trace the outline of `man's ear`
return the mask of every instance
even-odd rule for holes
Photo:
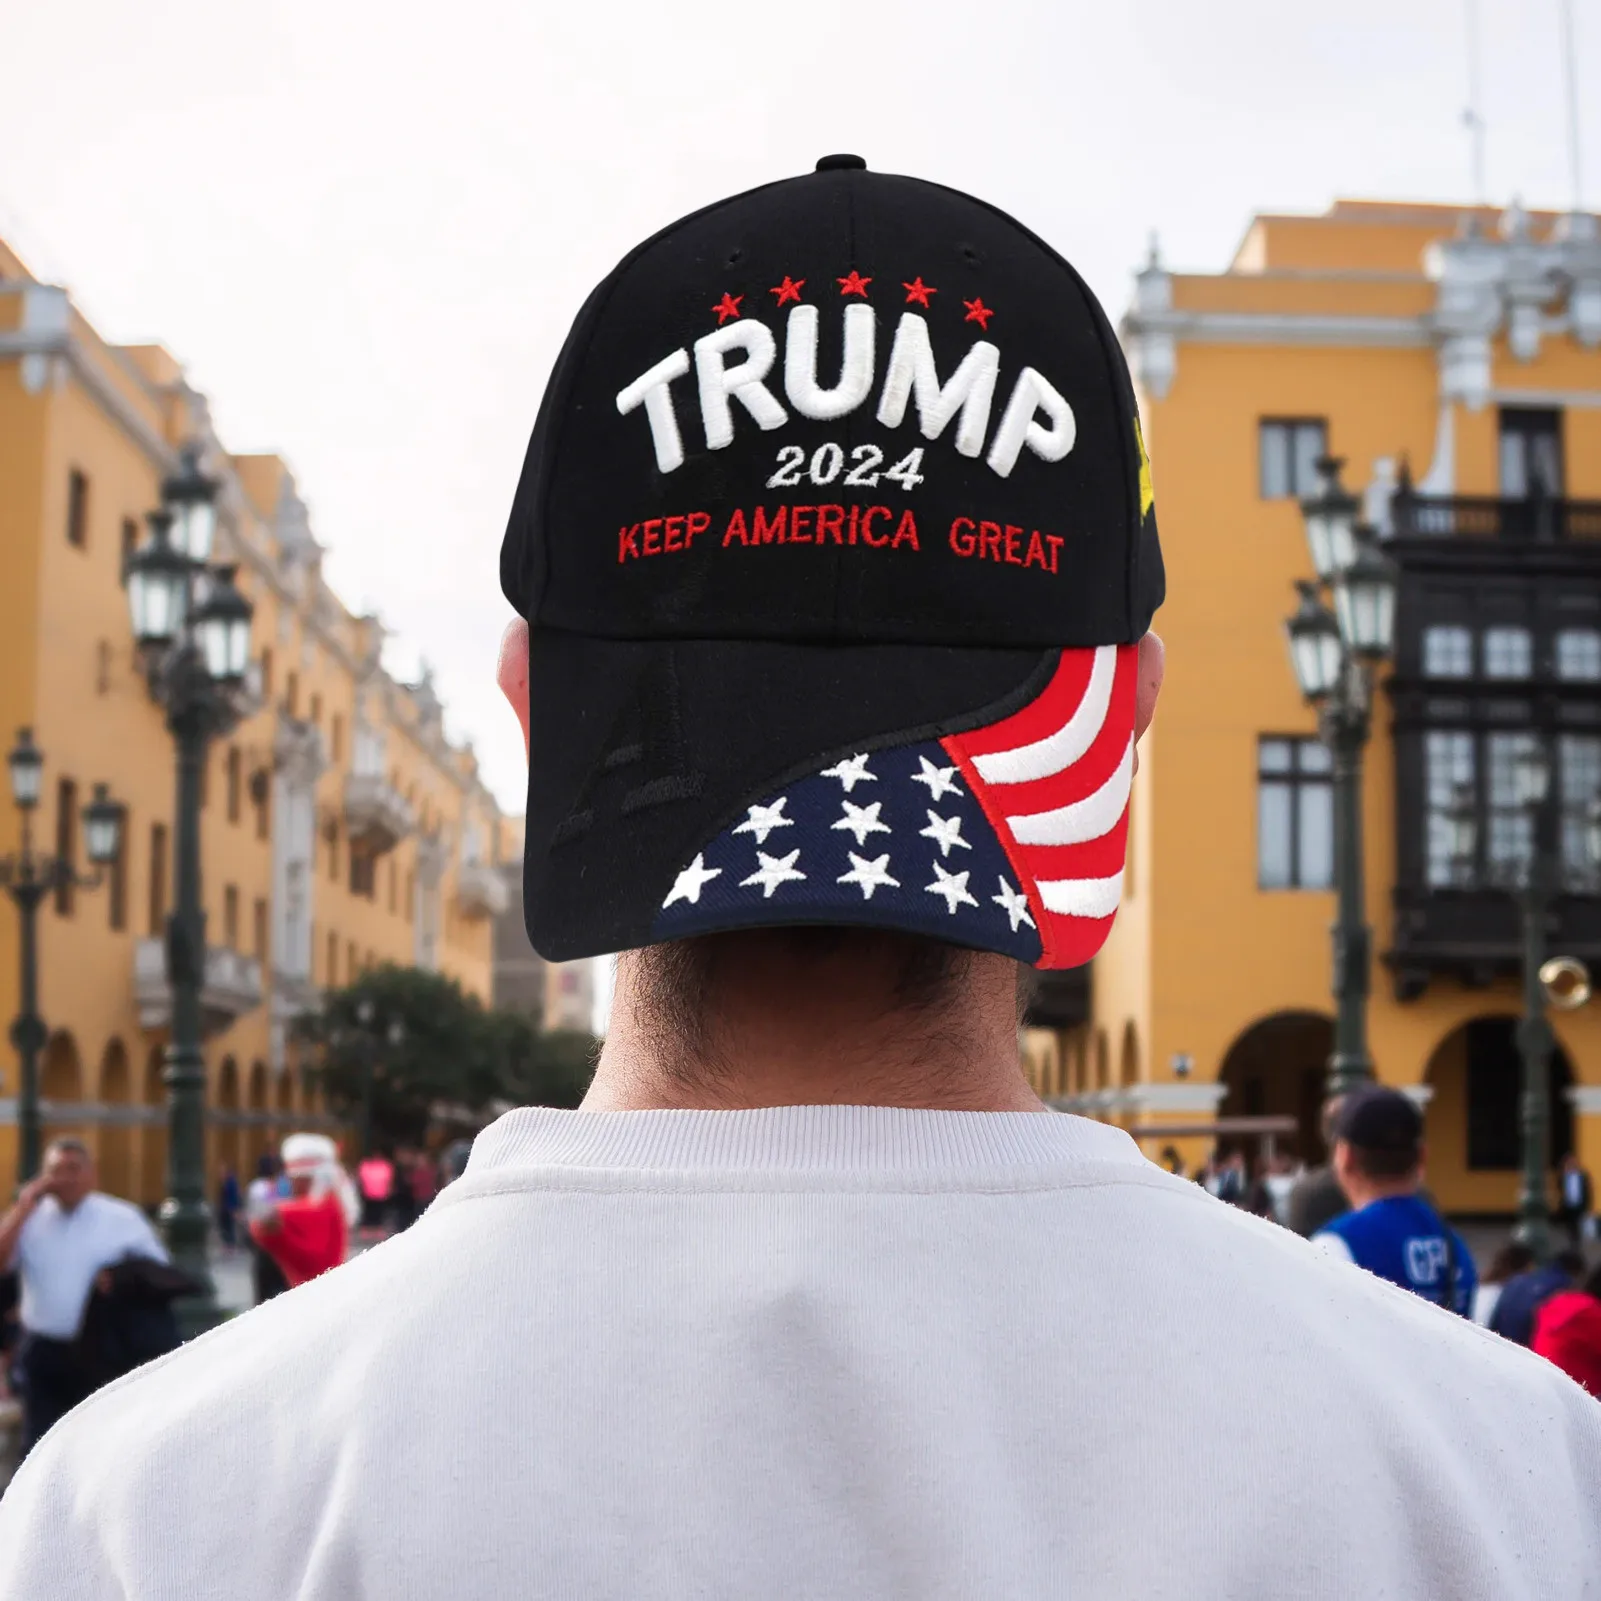
[[[1135,740],[1141,739],[1152,722],[1165,668],[1165,647],[1159,635],[1149,631],[1141,640],[1138,648]],[[1139,755],[1136,749],[1134,766],[1138,770]]]
[[[501,640],[496,676],[498,685],[517,718],[524,740],[526,758],[528,753],[530,712],[529,691],[529,640],[527,622],[517,617],[506,627]]]

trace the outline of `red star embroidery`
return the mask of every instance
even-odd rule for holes
[[[873,279],[863,278],[854,268],[847,277],[837,279],[841,287],[840,292],[842,296],[855,294],[867,298],[867,286]]]
[[[789,301],[800,302],[800,292],[806,280],[793,280],[786,274],[781,284],[768,290],[776,296],[776,304],[780,307]]]
[[[903,282],[903,287],[907,293],[906,300],[908,304],[915,302],[926,308],[930,306],[929,296],[938,292],[934,287],[924,285],[919,275],[911,282]]]
[[[718,317],[718,323],[721,327],[728,319],[740,317],[739,306],[744,296],[734,297],[726,292],[720,302],[712,307]]]
[[[994,315],[993,309],[985,307],[980,297],[969,301],[964,299],[963,303],[967,310],[967,314],[963,322],[977,322],[986,333],[988,319]]]

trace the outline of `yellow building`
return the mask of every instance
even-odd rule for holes
[[[41,1069],[47,1133],[76,1132],[98,1150],[103,1188],[152,1204],[165,1194],[166,1109],[160,1067],[170,1009],[161,936],[172,893],[175,748],[140,671],[119,571],[185,441],[201,443],[204,470],[221,480],[216,558],[239,563],[239,585],[255,606],[247,717],[211,747],[202,814],[209,1179],[225,1161],[241,1168],[290,1128],[327,1124],[298,1074],[291,1024],[319,994],[382,961],[439,969],[489,998],[492,918],[505,904],[500,816],[469,750],[447,742],[431,682],[401,684],[379,664],[383,632],[376,618],[353,615],[324,583],[318,543],[288,467],[275,456],[229,456],[212,433],[205,401],[162,347],[115,347],[100,339],[60,287],[42,283],[0,242],[0,740],[29,725],[47,759],[34,843],[84,861],[77,813],[98,780],[128,807],[122,858],[99,889],[65,894],[40,909],[40,1008],[51,1033]],[[18,1011],[18,917],[0,904],[0,1020]],[[17,1063],[9,1052],[0,1086],[0,1185],[15,1174]],[[19,813],[0,799],[0,855],[19,846]]]
[[[1375,955],[1369,1040],[1378,1075],[1426,1105],[1430,1182],[1447,1206],[1463,1212],[1509,1212],[1516,1192],[1518,916],[1501,879],[1527,843],[1508,793],[1512,757],[1536,719],[1557,736],[1570,892],[1556,905],[1551,946],[1601,967],[1601,900],[1583,862],[1582,813],[1601,785],[1601,240],[1594,217],[1341,201],[1322,217],[1259,215],[1224,273],[1172,274],[1152,254],[1122,330],[1140,390],[1169,577],[1169,599],[1156,620],[1168,648],[1167,680],[1135,785],[1125,898],[1112,937],[1093,965],[1089,1023],[1026,1042],[1036,1085],[1054,1101],[1141,1129],[1231,1115],[1294,1115],[1301,1155],[1319,1155],[1315,1124],[1331,1030],[1331,834],[1327,759],[1290,671],[1281,624],[1294,607],[1291,580],[1312,576],[1297,497],[1314,489],[1312,462],[1325,450],[1346,460],[1345,477],[1401,568],[1396,660],[1378,689],[1364,781],[1365,887]],[[1557,1017],[1553,1142],[1601,1174],[1601,1002]],[[1445,850],[1444,806],[1458,783],[1470,786],[1478,810],[1479,858],[1462,877]],[[1210,1140],[1173,1141],[1192,1163]]]

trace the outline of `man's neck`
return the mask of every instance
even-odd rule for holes
[[[1347,1195],[1353,1210],[1360,1210],[1369,1205],[1389,1199],[1415,1196],[1418,1189],[1418,1181],[1414,1178],[1397,1181],[1364,1180],[1351,1177],[1346,1182]]]
[[[1017,1045],[1015,963],[975,953],[935,1006],[918,1009],[897,1002],[893,973],[858,953],[796,965],[775,962],[771,946],[735,947],[708,993],[698,1039],[691,1051],[666,1017],[636,952],[619,958],[610,1025],[595,1077],[582,1106],[587,1111],[666,1109],[741,1109],[789,1105],[846,1104],[953,1110],[1042,1112],[1045,1108],[1022,1076]]]

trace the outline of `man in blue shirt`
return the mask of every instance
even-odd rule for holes
[[[1313,1236],[1313,1243],[1441,1306],[1469,1316],[1478,1281],[1469,1247],[1420,1195],[1424,1158],[1422,1117],[1412,1100],[1394,1089],[1372,1087],[1345,1097],[1335,1125],[1333,1170],[1352,1208]]]

